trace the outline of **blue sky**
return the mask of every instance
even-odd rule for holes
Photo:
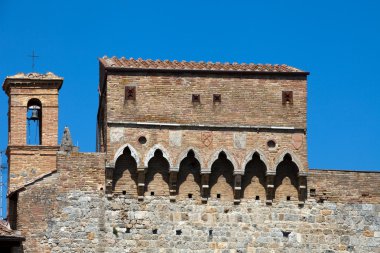
[[[34,49],[39,57],[36,61],[35,72],[51,71],[65,78],[64,84],[60,94],[59,131],[61,136],[64,126],[69,126],[75,143],[79,143],[81,151],[95,151],[95,132],[97,107],[98,65],[97,57],[110,56],[178,60],[269,63],[284,63],[311,72],[308,81],[308,143],[310,168],[357,170],[380,170],[379,149],[377,145],[380,141],[380,78],[379,74],[380,44],[380,1],[372,1],[208,1],[202,0],[180,1],[51,1],[0,0],[0,79],[18,72],[32,72],[30,53]],[[5,149],[7,144],[7,98],[4,92],[0,92],[0,149]]]

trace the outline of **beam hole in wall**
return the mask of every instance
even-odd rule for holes
[[[316,189],[310,189],[310,197],[315,197],[316,195]]]
[[[141,144],[145,144],[147,141],[146,137],[145,136],[141,136],[138,138],[138,142]]]
[[[152,196],[156,195],[155,194],[153,191],[149,194]]]
[[[126,191],[124,189],[122,192],[123,195],[126,195]]]
[[[192,103],[200,103],[200,94],[192,94]]]
[[[215,196],[219,199],[221,198],[221,194],[219,193]]]
[[[255,199],[256,200],[260,200],[260,196],[256,196]]]
[[[103,191],[103,187],[102,188],[101,186],[100,191]]]
[[[290,195],[289,197],[288,195],[286,198],[287,201],[290,201],[291,199]]]
[[[131,229],[130,228],[126,228],[126,233],[130,233],[131,231],[130,232]]]
[[[284,237],[288,238],[290,233],[292,232],[288,231],[281,231],[283,235],[283,237]]]
[[[213,94],[213,102],[216,103],[221,103],[221,94]]]
[[[267,143],[268,148],[272,149],[276,147],[276,142],[273,140],[269,140]]]
[[[157,229],[153,229],[152,232],[153,234],[157,234],[158,232],[158,230]]]
[[[176,230],[176,235],[181,235],[182,234],[182,230]]]
[[[211,238],[213,234],[213,230],[209,230],[209,235]]]
[[[190,198],[191,200],[193,196],[190,192],[188,195],[189,200]]]

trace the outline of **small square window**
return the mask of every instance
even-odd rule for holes
[[[136,87],[134,86],[126,86],[125,89],[125,100],[136,100]]]
[[[195,103],[200,103],[200,94],[192,94],[192,102]]]
[[[221,103],[221,94],[213,94],[213,102],[216,103]]]
[[[293,91],[282,91],[282,104],[293,104]]]

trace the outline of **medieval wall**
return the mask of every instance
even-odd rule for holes
[[[58,155],[58,172],[39,181],[19,193],[19,229],[27,234],[27,240],[24,244],[24,252],[158,252],[208,252],[323,252],[327,253],[340,252],[379,252],[380,244],[380,218],[379,189],[375,187],[369,193],[372,197],[370,202],[367,197],[360,198],[361,191],[351,194],[338,186],[345,175],[350,189],[369,189],[367,178],[373,183],[380,182],[380,173],[369,173],[329,171],[311,171],[309,178],[309,187],[315,187],[316,195],[334,184],[337,198],[319,201],[319,198],[311,197],[300,207],[297,202],[284,200],[276,201],[271,205],[266,205],[264,199],[243,198],[239,205],[234,205],[232,201],[220,199],[211,199],[204,205],[198,199],[185,196],[171,203],[168,196],[146,195],[142,201],[131,195],[115,194],[107,197],[104,193],[104,154],[94,154],[72,153],[72,155]],[[33,216],[29,215],[32,209]]]

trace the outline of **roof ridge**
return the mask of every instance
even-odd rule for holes
[[[107,68],[137,69],[155,69],[178,70],[219,71],[252,72],[266,72],[271,73],[275,72],[280,73],[303,73],[308,74],[308,73],[294,67],[284,64],[254,63],[222,62],[189,61],[181,60],[183,61],[163,59],[165,60],[158,59],[152,60],[153,59],[131,58],[127,58],[123,57],[119,58],[115,56],[111,57],[104,56],[98,60]]]

